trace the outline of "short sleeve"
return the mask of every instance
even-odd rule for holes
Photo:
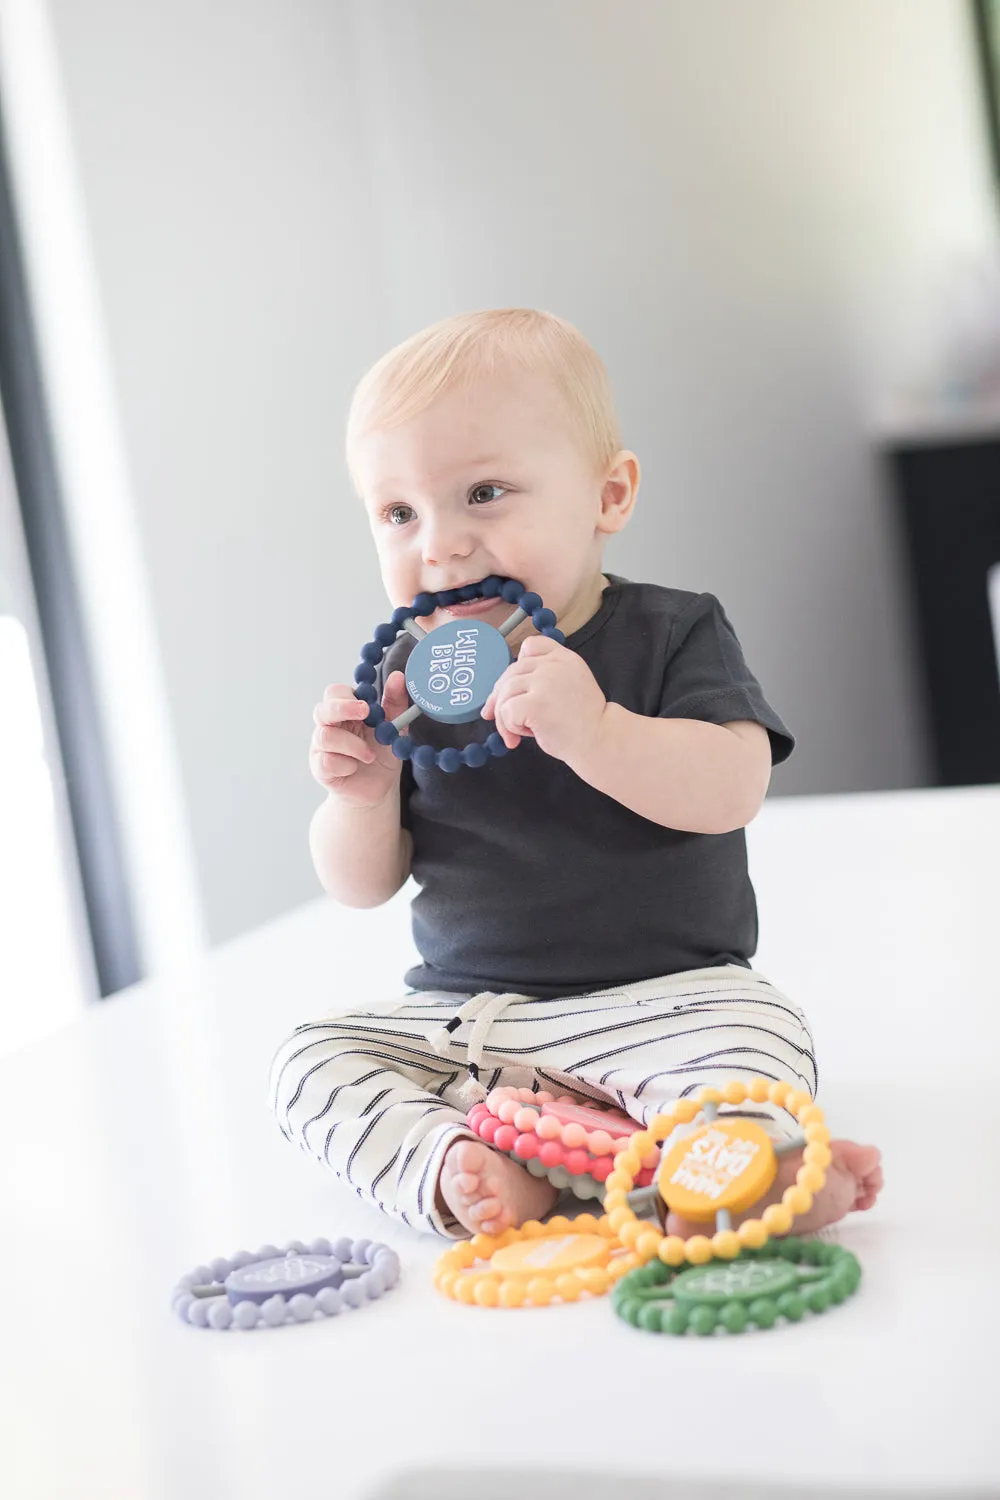
[[[738,639],[721,605],[712,594],[700,594],[676,620],[669,638],[659,717],[696,719],[718,724],[740,721],[758,722],[769,732],[773,765],[786,761],[794,747],[794,737],[766,700],[760,686],[747,665]]]

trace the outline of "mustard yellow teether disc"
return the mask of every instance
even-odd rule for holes
[[[491,1259],[491,1269],[507,1276],[535,1277],[540,1272],[551,1275],[572,1271],[585,1267],[605,1265],[609,1259],[612,1247],[607,1238],[594,1234],[580,1234],[518,1241],[495,1252]]]
[[[774,1181],[777,1165],[772,1142],[763,1129],[752,1120],[721,1118],[675,1144],[665,1155],[658,1172],[657,1184],[659,1192],[669,1209],[694,1222],[710,1222],[721,1208],[740,1214],[766,1193]]]

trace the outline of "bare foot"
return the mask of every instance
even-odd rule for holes
[[[880,1151],[876,1147],[840,1140],[829,1143],[833,1159],[827,1170],[824,1187],[814,1198],[812,1206],[808,1212],[796,1218],[792,1232],[796,1234],[814,1232],[840,1220],[850,1211],[871,1209],[883,1185]],[[792,1184],[802,1161],[802,1151],[798,1150],[779,1158],[777,1175],[770,1191],[745,1213],[734,1218],[734,1226],[751,1217],[758,1217],[763,1208],[780,1200],[785,1189]],[[667,1231],[686,1238],[696,1234],[711,1233],[711,1229],[670,1213],[667,1217]]]
[[[510,1226],[518,1227],[528,1220],[540,1218],[552,1208],[558,1195],[557,1191],[547,1179],[534,1177],[524,1168],[484,1142],[462,1139],[450,1147],[445,1156],[438,1183],[438,1195],[464,1227],[474,1233],[500,1234]]]

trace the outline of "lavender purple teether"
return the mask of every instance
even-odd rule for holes
[[[333,1318],[345,1307],[358,1308],[366,1301],[375,1300],[397,1283],[400,1268],[398,1256],[389,1246],[366,1239],[353,1241],[345,1237],[333,1242],[321,1237],[308,1244],[294,1239],[283,1249],[267,1244],[255,1254],[240,1250],[228,1260],[219,1258],[182,1276],[171,1296],[171,1307],[184,1322],[221,1331],[231,1328],[245,1330],[313,1320],[316,1313]]]

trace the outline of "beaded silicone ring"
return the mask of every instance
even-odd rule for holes
[[[769,1330],[779,1318],[796,1323],[808,1312],[819,1314],[853,1294],[862,1278],[858,1258],[839,1245],[788,1237],[754,1250],[744,1249],[739,1259],[678,1271],[656,1259],[623,1277],[613,1289],[611,1301],[617,1315],[633,1326],[651,1332],[675,1335],[743,1332],[749,1325]]]
[[[386,1245],[366,1239],[351,1240],[345,1237],[333,1242],[321,1237],[309,1244],[293,1239],[283,1250],[267,1244],[255,1254],[240,1250],[229,1259],[219,1258],[195,1268],[180,1279],[171,1296],[171,1306],[182,1321],[201,1328],[249,1330],[312,1321],[316,1314],[333,1318],[346,1307],[359,1308],[368,1300],[376,1300],[397,1283],[400,1268],[397,1254]]]
[[[569,1095],[557,1096],[549,1092],[507,1087],[496,1089],[468,1112],[467,1123],[482,1139],[524,1165],[533,1176],[546,1177],[558,1189],[569,1188],[580,1199],[602,1196],[603,1185],[614,1169],[615,1160],[642,1126],[617,1110],[600,1108]],[[635,1184],[641,1188],[652,1182],[659,1155],[655,1149],[645,1156]]]
[[[503,660],[504,638],[528,617],[540,634],[563,644],[566,638],[557,626],[555,612],[545,607],[539,594],[526,590],[520,581],[493,576],[457,589],[419,593],[411,605],[395,608],[389,622],[376,626],[372,640],[361,649],[361,662],[354,672],[356,697],[370,705],[365,724],[374,729],[377,743],[391,747],[393,755],[402,760],[410,759],[421,768],[436,766],[447,772],[455,772],[463,765],[476,769],[509,752],[498,732],[491,732],[483,743],[475,740],[460,750],[451,746],[437,751],[430,745],[414,746],[410,737],[400,732],[425,711],[433,717],[445,717],[450,722],[471,722],[511,657],[508,649]],[[462,717],[454,711],[445,713],[429,701],[414,704],[390,722],[377,700],[376,670],[385,652],[404,631],[421,642],[429,635],[415,622],[434,613],[438,607],[499,596],[516,607],[498,629],[479,621],[477,629],[491,645],[495,673],[487,688]]]
[[[634,1251],[641,1265],[657,1256],[666,1266],[702,1265],[716,1257],[730,1261],[746,1249],[761,1249],[772,1235],[787,1235],[796,1216],[808,1212],[815,1194],[822,1189],[832,1156],[823,1112],[806,1092],[794,1089],[788,1082],[755,1078],[748,1084],[733,1079],[720,1089],[702,1088],[694,1098],[677,1100],[638,1134],[616,1160],[615,1169],[607,1179],[604,1205],[610,1223],[624,1245]],[[804,1129],[805,1147],[795,1183],[785,1190],[781,1201],[766,1208],[760,1218],[746,1219],[735,1231],[729,1225],[729,1209],[716,1213],[716,1232],[712,1235],[695,1235],[687,1239],[665,1233],[651,1222],[639,1220],[628,1200],[646,1152],[665,1141],[677,1125],[689,1123],[702,1111],[712,1126],[720,1103],[737,1106],[748,1100],[759,1103],[769,1102],[790,1112]],[[739,1211],[750,1204],[738,1195],[744,1190],[753,1203],[769,1188],[776,1172],[773,1148],[762,1130],[749,1121],[730,1122],[723,1116],[714,1129],[724,1142],[740,1144],[738,1135],[750,1138],[752,1148],[740,1161],[756,1155],[751,1168],[741,1166],[733,1180],[736,1186],[731,1205]],[[670,1180],[684,1185],[698,1182],[697,1136],[664,1151],[658,1176],[658,1187],[669,1207],[678,1207]]]
[[[583,1295],[598,1296],[639,1263],[635,1253],[624,1251],[607,1218],[585,1213],[571,1220],[559,1215],[546,1222],[529,1221],[496,1237],[482,1234],[457,1244],[440,1257],[433,1272],[436,1289],[457,1302],[480,1307],[519,1308],[525,1306],[545,1306],[554,1301],[575,1302]]]

